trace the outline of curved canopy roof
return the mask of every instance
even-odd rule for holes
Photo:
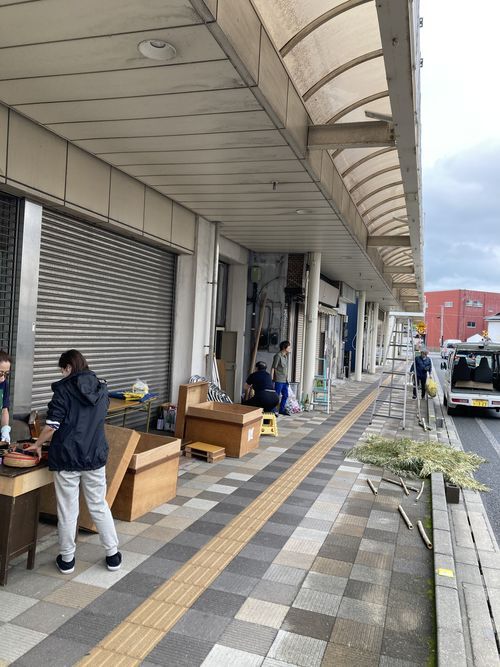
[[[388,45],[383,41],[375,0],[316,0],[312,3],[301,0],[253,0],[255,5],[293,80],[306,105],[313,124],[326,124],[362,122],[374,119],[394,123],[397,147],[374,147],[339,149],[330,152],[336,166],[346,185],[370,235],[393,235],[402,236],[411,234],[407,204],[408,186],[402,174],[399,149],[397,109],[393,109],[386,67]],[[385,262],[394,265],[410,266],[414,264],[415,242],[412,247],[401,248],[381,247],[380,252]],[[414,219],[418,247],[420,247],[420,214],[417,208],[417,220]],[[418,130],[413,124],[414,153],[418,156]],[[401,275],[398,281],[414,283],[413,275]],[[415,270],[421,279],[421,261],[415,261]],[[416,109],[418,105],[417,95],[413,89],[412,106]],[[418,158],[415,158],[415,171],[418,171]],[[392,47],[398,46],[392,38]]]

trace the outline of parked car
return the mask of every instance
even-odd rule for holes
[[[450,356],[451,352],[455,349],[457,344],[462,342],[458,339],[448,339],[443,341],[443,344],[441,348],[441,358],[446,359]]]
[[[492,408],[500,412],[500,344],[486,343],[457,343],[455,349],[451,349],[451,353],[447,361],[441,361],[441,368],[446,370],[443,387],[444,401],[448,414],[452,413],[457,407],[464,406],[486,408]]]

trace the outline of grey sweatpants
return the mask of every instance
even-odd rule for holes
[[[118,539],[112,515],[106,500],[106,487],[105,466],[95,470],[87,471],[61,471],[53,473],[56,493],[60,553],[65,561],[71,561],[74,556],[76,548],[75,539],[77,523],[79,512],[79,490],[81,485],[90,515],[95,524],[98,531],[101,543],[105,550],[107,556],[114,555],[118,549]]]

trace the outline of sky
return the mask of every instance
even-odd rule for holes
[[[420,13],[424,20],[420,34],[423,66],[421,70],[422,150],[423,184],[425,290],[468,289],[500,292],[500,84],[500,35],[497,28],[500,23],[500,0],[421,0]]]

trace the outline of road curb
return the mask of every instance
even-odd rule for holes
[[[443,475],[435,472],[431,477],[431,485],[434,555],[437,632],[437,665],[469,665],[489,667],[500,664],[496,632],[500,631],[500,552],[479,493],[466,490],[462,491],[459,504],[447,505]],[[442,390],[438,382],[438,396],[429,403],[430,421],[435,429],[436,439],[457,448],[464,449],[451,417],[442,411]],[[450,577],[446,570],[451,570],[454,575]],[[443,423],[442,428],[436,428],[438,423]]]

